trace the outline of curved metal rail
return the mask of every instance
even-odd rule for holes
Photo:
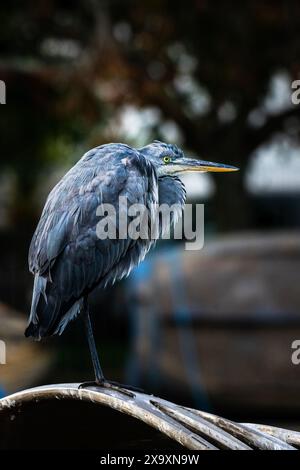
[[[158,430],[188,449],[195,450],[215,450],[219,449],[242,450],[260,449],[265,450],[295,450],[300,447],[300,432],[293,431],[264,425],[239,423],[208,413],[180,406],[157,397],[115,386],[111,388],[98,387],[78,388],[79,384],[58,384],[42,386],[18,392],[0,400],[0,412],[9,412],[14,413],[28,403],[38,403],[45,400],[77,400],[91,402],[98,405],[106,406],[140,420]]]

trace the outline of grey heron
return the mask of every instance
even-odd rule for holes
[[[49,194],[29,249],[29,268],[34,276],[34,284],[29,324],[24,334],[39,340],[44,337],[62,333],[70,321],[82,313],[85,320],[86,332],[97,384],[104,385],[109,383],[104,377],[97,352],[88,307],[88,294],[97,287],[104,288],[123,278],[129,274],[133,267],[140,263],[156,240],[150,237],[146,239],[116,238],[98,239],[96,227],[99,220],[96,209],[107,202],[120,211],[118,204],[120,196],[125,197],[129,204],[141,203],[150,210],[150,206],[157,204],[177,205],[180,213],[183,209],[186,197],[185,187],[179,177],[187,171],[214,172],[236,171],[236,167],[186,157],[183,151],[174,145],[155,141],[142,148],[136,149],[120,143],[107,144],[91,149],[80,159],[58,183]]]

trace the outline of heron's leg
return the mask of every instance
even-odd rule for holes
[[[102,384],[105,380],[104,375],[101,367],[97,350],[94,337],[93,330],[90,317],[88,304],[87,297],[85,297],[83,302],[84,314],[84,319],[86,334],[90,351],[92,361],[95,375],[95,383]]]
[[[126,389],[134,391],[143,392],[143,390],[138,388],[126,385],[121,384],[117,382],[106,380],[101,367],[97,350],[94,338],[93,330],[90,317],[89,311],[89,307],[87,297],[85,297],[83,303],[83,311],[85,327],[87,337],[94,370],[95,376],[95,381],[82,382],[79,386],[79,388],[86,388],[90,386],[101,386],[107,388],[113,389],[125,393],[122,389]]]

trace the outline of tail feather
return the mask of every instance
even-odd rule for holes
[[[39,340],[43,337],[62,333],[69,322],[77,316],[82,306],[82,300],[69,300],[68,302],[64,302],[59,293],[52,282],[48,281],[44,276],[35,275],[31,309],[28,326],[25,331],[25,336],[27,337],[31,336],[37,340]]]
[[[39,333],[39,329],[38,325],[33,323],[34,322],[30,322],[27,327],[24,334],[25,334],[25,337],[33,337],[37,340],[40,340],[41,338]]]

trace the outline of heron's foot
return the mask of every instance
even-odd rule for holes
[[[103,386],[112,387],[123,388],[134,392],[145,393],[145,392],[143,389],[129,385],[123,384],[113,381],[109,381],[105,380],[105,385]]]
[[[91,387],[95,387],[99,388],[101,387],[118,391],[122,393],[128,394],[129,396],[133,396],[135,395],[129,392],[135,392],[144,393],[144,390],[141,389],[133,386],[117,383],[119,382],[117,382],[104,379],[100,381],[95,380],[93,381],[89,381],[81,383],[78,387],[80,389]]]
[[[78,389],[82,389],[90,387],[99,387],[103,385],[101,383],[96,381],[96,380],[92,381],[88,381],[82,382],[83,383],[79,384]]]

